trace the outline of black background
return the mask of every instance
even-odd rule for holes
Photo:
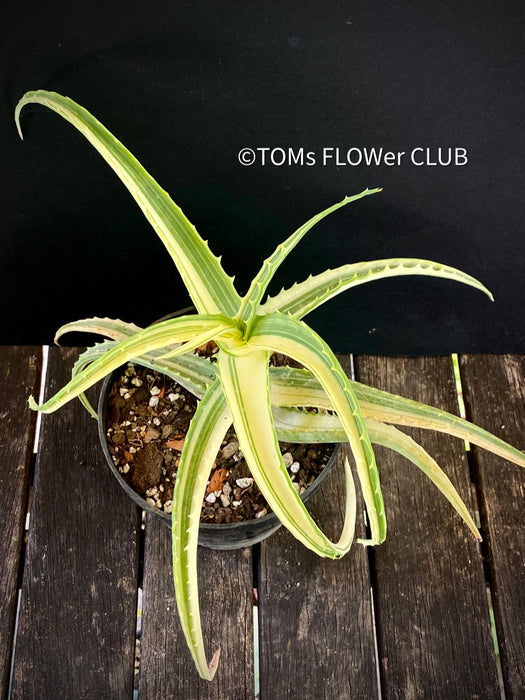
[[[121,183],[82,136],[55,114],[39,106],[26,107],[21,118],[26,140],[18,140],[13,120],[14,106],[26,90],[44,88],[68,95],[87,108],[125,144],[180,205],[236,280],[241,292],[275,245],[316,212],[366,187],[383,186],[383,192],[337,212],[314,229],[282,266],[272,291],[331,266],[375,258],[409,256],[433,259],[462,269],[482,280],[495,294],[494,304],[477,291],[455,283],[418,277],[374,282],[336,298],[306,319],[339,351],[403,354],[458,352],[525,352],[525,323],[523,311],[524,236],[523,155],[525,11],[521,2],[353,2],[187,2],[155,0],[151,2],[21,2],[0,5],[0,264],[1,344],[51,342],[56,327],[72,319],[106,315],[145,324],[188,303],[188,297],[168,255]],[[413,166],[406,157],[401,166],[240,166],[237,155],[241,147],[302,147],[319,155],[324,147],[377,147],[410,152],[411,148],[464,147],[469,153],[466,167]]]

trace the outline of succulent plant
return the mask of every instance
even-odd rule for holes
[[[94,415],[83,392],[115,369],[130,360],[169,374],[200,399],[185,440],[178,469],[173,500],[172,523],[174,585],[183,631],[200,676],[212,680],[219,659],[217,651],[208,665],[201,630],[198,594],[197,545],[201,505],[210,471],[227,429],[233,422],[246,463],[272,510],[295,537],[321,556],[339,558],[351,548],[355,530],[356,500],[351,466],[345,458],[346,492],[345,519],[340,539],[333,543],[315,524],[293,486],[278,448],[278,438],[300,442],[349,442],[367,510],[370,536],[363,544],[377,545],[386,538],[386,517],[372,443],[384,445],[404,455],[425,472],[453,505],[477,538],[480,534],[460,497],[444,473],[425,450],[392,424],[401,424],[434,429],[467,439],[525,467],[524,454],[478,427],[442,411],[350,381],[330,347],[301,318],[336,295],[365,282],[402,275],[427,275],[466,283],[492,296],[480,282],[455,268],[424,260],[401,258],[349,264],[317,274],[266,299],[267,288],[281,262],[316,223],[338,209],[381,190],[370,189],[346,198],[306,221],[265,260],[244,297],[181,210],[132,155],[99,121],[71,99],[43,90],[27,93],[17,105],[15,118],[21,136],[20,113],[25,104],[38,103],[52,109],[78,129],[100,153],[124,183],[159,236],[178,269],[197,312],[143,328],[122,321],[98,318],[81,320],[61,327],[56,338],[71,330],[100,333],[109,339],[86,350],[75,365],[70,382],[39,407],[31,396],[30,407],[50,413],[77,396]],[[268,367],[271,352],[280,352],[298,361],[305,369]],[[213,339],[219,347],[216,365],[192,353],[195,349]]]

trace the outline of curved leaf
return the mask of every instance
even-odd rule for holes
[[[520,466],[525,467],[525,453],[484,429],[460,417],[437,408],[350,380],[351,385],[359,402],[365,420],[374,419],[381,422],[433,430],[450,435],[483,448]],[[273,405],[281,408],[301,406],[319,407],[324,410],[334,410],[332,405],[316,378],[308,371],[292,368],[276,367],[270,369],[271,400]],[[308,415],[308,421],[312,422],[317,420],[316,415]],[[332,428],[338,421],[337,417],[333,417]],[[285,414],[287,422],[291,417]],[[332,435],[328,442],[335,440]],[[321,441],[320,434],[317,439]]]
[[[114,347],[116,341],[111,340],[107,340],[103,342],[96,344],[85,351],[79,356],[72,369],[71,377],[74,378],[78,375],[89,365]],[[92,406],[84,392],[83,392],[78,395],[78,397],[83,406],[94,419],[98,419],[98,414]]]
[[[425,473],[442,492],[479,541],[481,536],[464,503],[446,475],[432,457],[414,440],[393,426],[368,418],[365,420],[370,439],[373,444],[384,446],[404,456]],[[320,414],[297,409],[277,407],[272,410],[279,440],[304,443],[327,442],[346,442],[346,437],[337,414]]]
[[[369,418],[366,422],[373,443],[384,446],[404,456],[414,464],[437,486],[461,517],[477,539],[481,541],[481,536],[466,506],[453,485],[447,476],[431,456],[416,441],[393,426],[383,424]]]
[[[349,381],[332,351],[324,341],[311,329],[300,321],[292,317],[275,313],[269,316],[258,317],[248,342],[249,347],[282,352],[303,364],[314,374],[329,398],[334,410],[338,413],[352,450],[368,511],[372,536],[371,543],[377,544],[385,540],[386,534],[386,520],[378,473],[373,452],[359,404]]]
[[[164,348],[176,343],[184,343],[178,348],[181,354],[192,350],[204,343],[225,333],[238,333],[232,321],[219,315],[200,315],[175,318],[144,329],[139,333],[120,341],[112,348],[99,357],[75,377],[64,388],[39,407],[31,396],[29,401],[31,408],[47,413],[55,411],[70,400],[84,392],[91,386],[118,367],[126,362],[142,355],[147,352]]]
[[[175,483],[172,516],[172,544],[174,581],[178,612],[185,637],[199,674],[205,679],[212,680],[216,670],[219,658],[219,649],[214,655],[210,664],[207,664],[201,626],[198,591],[197,560],[198,535],[202,502],[210,472],[224,436],[231,423],[231,415],[226,403],[220,382],[216,380],[199,403],[186,436]]]
[[[264,261],[262,267],[253,280],[247,293],[243,298],[238,315],[239,319],[247,324],[247,334],[249,332],[261,300],[270,282],[279,266],[309,230],[324,218],[338,209],[348,204],[364,197],[382,191],[378,189],[367,189],[357,195],[345,197],[342,201],[326,209],[313,217],[298,229],[285,241],[279,245],[271,256]]]
[[[356,382],[353,386],[358,397],[364,416],[378,420],[382,422],[434,430],[448,434],[472,443],[504,458],[520,466],[525,467],[525,454],[508,443],[480,427],[446,411],[361,384]]]
[[[133,359],[135,363],[155,371],[161,372],[169,376],[200,399],[206,390],[213,382],[217,375],[217,367],[207,359],[188,352],[169,359],[159,359],[165,351],[161,350],[151,351]],[[120,320],[92,318],[69,323],[61,327],[55,337],[55,341],[67,332],[76,331],[101,334],[117,340],[132,336],[143,329],[132,323],[128,323]],[[103,351],[100,344],[96,344],[96,355],[92,359],[112,347],[111,341],[105,341]],[[90,350],[88,350],[80,356],[88,359]],[[83,366],[87,366],[92,360],[87,360]]]
[[[427,260],[404,258],[393,258],[345,265],[333,270],[328,270],[316,276],[311,276],[303,282],[294,284],[291,288],[283,290],[276,296],[267,300],[258,311],[262,315],[277,311],[301,318],[335,296],[351,288],[368,282],[391,277],[414,275],[432,276],[464,283],[483,291],[493,301],[492,294],[478,280],[457,269]]]
[[[24,106],[30,103],[36,103],[46,106],[61,116],[81,132],[112,168],[127,188],[160,238],[172,258],[197,309],[202,313],[223,313],[233,317],[239,308],[240,298],[233,285],[233,281],[224,271],[218,258],[212,254],[207,244],[200,236],[181,210],[128,150],[96,119],[85,109],[70,99],[53,92],[39,90],[26,93],[19,102],[15,111],[15,119],[21,139],[20,114]]]
[[[350,466],[345,463],[345,471],[347,487],[347,500],[344,526],[338,543],[332,543],[314,522],[293,486],[281,456],[270,410],[268,388],[268,354],[264,351],[256,351],[240,356],[234,356],[221,351],[218,358],[219,374],[230,410],[242,453],[257,484],[274,512],[285,527],[300,541],[319,555],[334,558],[340,557],[348,551],[352,543],[355,526],[355,501]]]
[[[116,340],[120,340],[130,336],[141,331],[140,327],[132,323],[122,321],[118,319],[103,318],[93,317],[95,318],[83,319],[68,323],[60,327],[55,334],[54,343],[58,344],[59,339],[64,335],[71,332],[83,332],[100,335]]]

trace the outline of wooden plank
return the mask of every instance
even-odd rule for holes
[[[22,600],[15,654],[12,698],[37,698],[132,698],[136,607],[138,511],[120,489],[104,463],[97,436],[96,423],[75,400],[56,413],[43,416],[39,448],[35,471],[32,506],[22,590]],[[73,349],[51,349],[46,394],[53,393],[66,382],[78,352]]]
[[[367,552],[361,545],[355,545],[343,560],[335,561],[320,558],[301,544],[283,528],[262,544],[259,581],[260,677],[262,699],[301,698],[378,698],[374,626]],[[332,538],[337,538],[341,528],[344,503],[344,478],[341,458],[308,503],[310,512]],[[358,516],[357,537],[365,536],[363,521]],[[359,498],[358,513],[362,513],[362,503]]]
[[[522,469],[486,451],[473,448],[471,458],[479,490],[482,527],[487,546],[488,561],[505,690],[508,698],[524,698],[525,688],[525,476]],[[523,450],[525,445],[525,356],[464,356],[459,359],[468,418]]]
[[[220,663],[214,680],[210,682],[200,679],[183,638],[174,598],[171,556],[171,538],[169,530],[165,525],[148,516],[145,541],[143,595],[144,606],[142,624],[139,697],[154,700],[158,698],[209,699],[237,698],[241,699],[253,697],[253,629],[252,625],[253,585],[251,553],[249,549],[219,552],[199,547],[198,565],[201,611],[204,638],[209,660],[216,648],[221,647]]]
[[[35,434],[36,416],[28,407],[27,397],[38,392],[42,360],[40,347],[0,347],[0,366],[2,370],[0,392],[0,510],[3,524],[0,542],[0,636],[0,698],[6,698],[8,693],[9,676],[17,603],[17,590],[20,562],[24,539],[24,524],[27,506],[31,459]]]
[[[377,449],[377,455],[388,519],[388,535],[385,544],[374,548],[376,609],[383,698],[398,698],[405,700],[416,698],[499,698],[497,669],[491,634],[485,581],[479,545],[447,501],[416,467],[389,451]],[[455,412],[457,405],[451,358],[403,358],[357,357],[356,374],[359,381]],[[472,500],[468,465],[462,442],[427,430],[408,431],[434,457],[449,476],[472,512]]]

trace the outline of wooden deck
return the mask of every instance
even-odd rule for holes
[[[412,465],[389,452],[377,450],[390,529],[386,543],[370,551],[357,546],[340,562],[317,559],[282,530],[253,550],[226,552],[200,551],[201,602],[208,650],[222,646],[221,663],[214,683],[200,682],[181,636],[172,592],[169,534],[166,527],[150,521],[141,528],[141,514],[122,492],[104,464],[97,439],[96,424],[76,401],[55,414],[43,417],[37,455],[33,456],[36,416],[27,408],[27,395],[38,392],[42,361],[40,348],[0,348],[0,506],[4,525],[0,545],[0,696],[28,700],[141,698],[253,699],[256,674],[262,699],[408,699],[525,698],[525,472],[481,450],[466,451],[459,440],[421,431],[417,437],[444,468],[473,512],[478,510],[485,542],[480,547],[443,497]],[[525,450],[525,356],[467,356],[459,358],[468,417]],[[457,406],[451,358],[390,359],[379,357],[356,357],[355,370],[358,380],[457,412]],[[342,488],[341,469],[336,469],[311,506],[314,513],[335,533],[341,520],[337,504]],[[50,349],[46,394],[65,383],[77,351],[70,349]],[[134,672],[139,587],[142,592],[139,673]],[[254,586],[258,593],[258,673],[254,661]]]

